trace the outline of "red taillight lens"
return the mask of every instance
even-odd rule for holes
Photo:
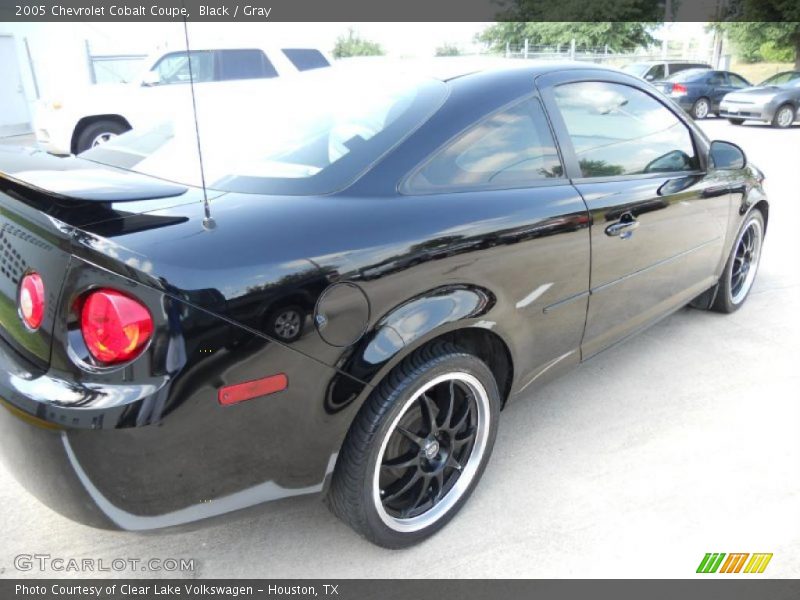
[[[687,93],[687,89],[684,85],[676,83],[672,85],[672,93],[675,94],[683,94]]]
[[[136,357],[150,338],[153,330],[153,320],[147,308],[137,301],[119,292],[109,289],[101,289],[92,292],[86,297],[81,310],[81,330],[88,350],[95,359],[105,364],[113,364],[127,361]]]
[[[30,329],[35,330],[40,326],[44,318],[45,302],[45,293],[43,281],[41,277],[38,273],[32,272],[24,276],[20,284],[19,301],[19,310],[23,321]]]

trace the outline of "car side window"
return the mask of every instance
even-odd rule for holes
[[[208,51],[192,51],[190,52],[176,52],[165,55],[157,62],[153,69],[159,75],[159,84],[166,84],[189,83],[191,77],[195,83],[212,81],[214,74],[212,53]]]
[[[648,72],[645,78],[651,80],[659,80],[665,77],[665,64],[659,64],[652,67]]]
[[[263,51],[256,49],[234,49],[230,50],[221,50],[217,51],[218,58],[219,80],[234,80],[277,77],[278,73]]]
[[[567,128],[583,177],[601,177],[689,171],[698,169],[698,161],[689,129],[675,115],[656,99],[634,87],[615,83],[594,81],[563,84],[554,89],[555,100]]]
[[[717,86],[725,85],[725,76],[721,73],[716,72],[709,75],[708,80],[708,84],[712,85]]]
[[[412,193],[427,193],[444,190],[524,187],[539,181],[563,176],[563,170],[556,147],[539,99],[528,99],[490,116],[460,135],[437,153],[411,177],[406,187]]]
[[[299,71],[311,70],[330,66],[329,62],[319,50],[302,48],[289,48],[281,50],[285,55]]]

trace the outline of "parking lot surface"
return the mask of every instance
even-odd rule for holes
[[[710,137],[736,142],[766,174],[771,213],[759,275],[747,304],[738,312],[728,316],[685,308],[644,333],[600,355],[503,412],[493,458],[474,495],[453,522],[431,540],[405,551],[388,551],[369,544],[336,520],[317,497],[282,501],[183,530],[138,534],[95,530],[71,522],[41,505],[0,468],[0,503],[3,509],[0,561],[0,577],[60,577],[97,576],[323,578],[394,577],[638,577],[683,578],[692,576],[706,552],[767,552],[775,554],[763,576],[800,577],[800,237],[800,127],[778,131],[762,125],[733,126],[721,119],[701,122]],[[37,553],[56,557],[99,560],[189,558],[195,561],[194,572],[130,572],[17,571],[14,556]]]

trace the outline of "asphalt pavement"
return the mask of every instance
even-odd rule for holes
[[[443,531],[419,547],[393,552],[370,545],[334,518],[318,498],[288,499],[184,530],[140,534],[94,530],[56,515],[29,495],[0,466],[0,503],[3,517],[0,538],[0,577],[142,576],[307,578],[558,577],[692,577],[705,552],[766,552],[774,555],[763,576],[800,577],[800,246],[800,127],[780,131],[759,125],[734,126],[717,118],[701,123],[711,138],[737,142],[766,174],[771,213],[759,274],[749,300],[739,312],[728,316],[684,308],[646,332],[598,356],[503,412],[493,457],[478,489],[459,515]],[[107,567],[115,559],[194,559],[194,571],[144,573],[128,570],[97,573],[47,570],[17,571],[15,556],[38,553],[63,558],[102,560]]]

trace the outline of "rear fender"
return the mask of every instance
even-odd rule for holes
[[[477,286],[461,285],[450,285],[432,289],[393,308],[365,335],[343,364],[339,366],[340,370],[359,380],[374,385],[399,362],[412,351],[426,342],[447,332],[467,326],[476,326],[482,316],[489,312],[496,302],[495,296],[488,290]]]

